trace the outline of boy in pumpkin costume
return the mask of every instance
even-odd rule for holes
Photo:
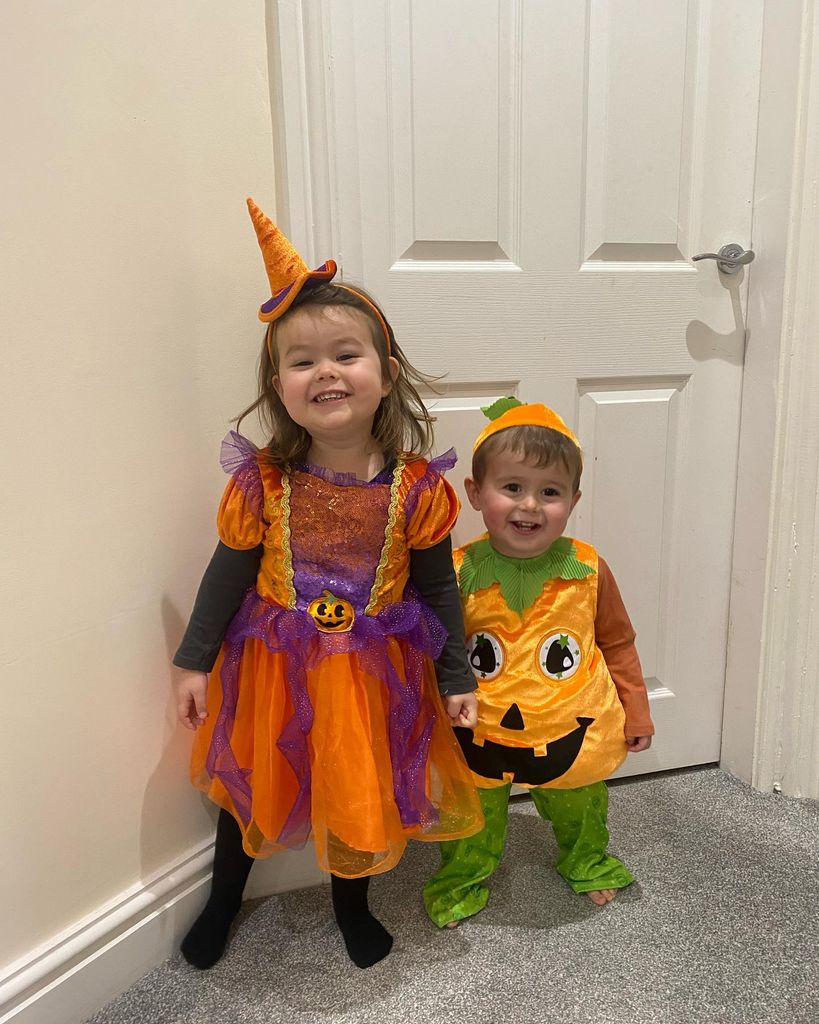
[[[512,783],[528,788],[539,815],[551,820],[560,852],[556,868],[569,885],[602,906],[634,879],[625,865],[607,853],[607,790],[603,781],[631,753],[649,748],[653,731],[645,685],[634,643],[635,635],[610,569],[591,545],[562,535],[570,514],[579,499],[582,456],[578,440],[553,410],[507,398],[484,410],[490,421],[474,443],[472,477],[465,482],[470,505],[482,514],[488,533],[455,552],[471,664],[478,681],[479,720],[476,730],[455,729],[481,796],[486,825],[476,836],[441,844],[441,867],[423,889],[428,914],[439,927],[451,926],[483,909],[490,894],[484,883],[500,863],[506,836],[508,800]]]

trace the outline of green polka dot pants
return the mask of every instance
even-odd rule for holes
[[[608,791],[603,781],[573,790],[532,788],[529,793],[540,816],[551,821],[559,849],[556,869],[575,892],[627,887],[634,878],[620,861],[606,853],[609,837],[607,827]],[[486,821],[484,829],[475,836],[440,844],[441,866],[424,887],[423,896],[429,916],[438,927],[472,916],[484,908],[489,898],[489,889],[484,883],[495,871],[503,855],[507,830],[508,803],[511,785],[478,790]]]

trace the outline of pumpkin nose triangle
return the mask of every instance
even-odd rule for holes
[[[506,712],[500,723],[502,727],[512,730],[524,730],[525,726],[521,712],[517,704],[513,703]]]

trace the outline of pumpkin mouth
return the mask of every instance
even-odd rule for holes
[[[503,780],[510,773],[514,782],[530,785],[543,785],[560,777],[570,769],[579,755],[586,732],[595,719],[586,717],[577,717],[578,727],[567,734],[547,744],[546,754],[537,755],[533,747],[509,747],[487,739],[481,747],[475,743],[472,730],[460,726],[454,729],[468,765],[474,773],[484,778]]]
[[[348,625],[347,620],[338,620],[328,621],[321,619],[316,616],[314,620],[326,629],[334,629]]]

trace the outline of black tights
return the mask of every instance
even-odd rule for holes
[[[223,954],[231,925],[240,908],[245,885],[254,860],[243,850],[241,832],[234,818],[223,809],[218,817],[211,891],[207,904],[183,941],[181,948],[186,961],[201,969],[207,969],[217,962]],[[358,967],[367,968],[387,956],[392,946],[393,938],[369,911],[367,897],[369,878],[346,879],[332,875],[331,882],[333,910],[349,956]]]

